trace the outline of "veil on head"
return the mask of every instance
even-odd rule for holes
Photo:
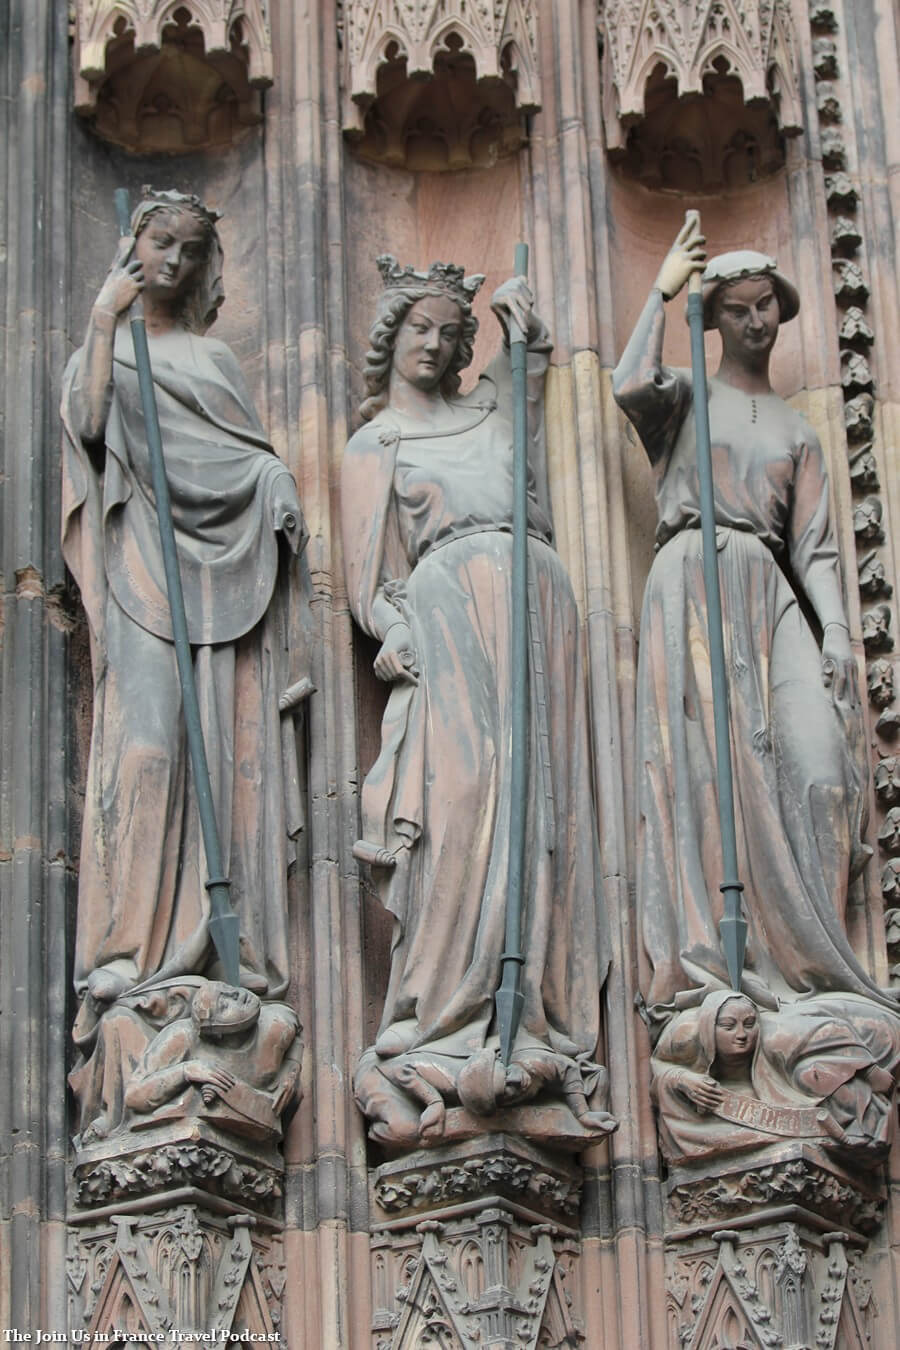
[[[203,230],[207,245],[207,256],[190,290],[184,298],[180,318],[183,325],[190,331],[201,335],[205,333],[215,320],[225,297],[223,278],[224,255],[216,225],[222,214],[205,206],[195,194],[182,194],[175,190],[158,191],[144,185],[140,201],[132,214],[130,225],[132,235],[136,238],[147,225],[152,216],[164,211],[185,213],[193,217]]]

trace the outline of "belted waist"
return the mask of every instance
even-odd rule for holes
[[[471,535],[482,533],[512,533],[512,522],[497,523],[491,522],[471,525],[461,528],[440,537],[425,546],[418,556],[417,563],[422,561],[438,549],[446,545]],[[527,532],[529,537],[549,545],[550,541],[544,534],[530,527]]]

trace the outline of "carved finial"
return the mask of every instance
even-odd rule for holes
[[[392,254],[382,254],[375,261],[381,274],[385,290],[399,290],[425,287],[428,291],[445,294],[458,303],[468,308],[486,278],[483,274],[472,274],[467,278],[463,267],[451,263],[433,262],[426,273],[418,270],[409,265],[402,268]]]

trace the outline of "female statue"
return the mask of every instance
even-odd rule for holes
[[[800,1001],[775,1013],[757,1007],[746,996],[722,989],[708,993],[700,1005],[675,1014],[661,1034],[653,1058],[653,1093],[660,1112],[660,1144],[669,1161],[761,1146],[791,1138],[807,1138],[857,1164],[872,1165],[883,1160],[890,1148],[894,1130],[893,1088],[900,1073],[900,1019],[857,995],[824,995]]]
[[[499,1065],[493,1007],[504,943],[510,818],[510,672],[512,472],[511,384],[509,350],[503,350],[470,394],[459,395],[459,372],[470,362],[476,326],[470,303],[483,277],[464,278],[462,268],[435,263],[427,274],[399,267],[389,255],[378,260],[385,284],[367,358],[366,422],[344,452],[342,505],[345,562],[351,611],[362,628],[381,643],[374,665],[378,678],[393,683],[382,725],[381,751],[363,786],[361,858],[373,863],[381,900],[395,920],[389,987],[380,1032],[357,1072],[357,1096],[375,1125],[372,1136],[413,1143],[441,1137],[447,1102],[483,1115],[546,1090],[560,1092],[590,1131],[615,1127],[605,1112],[588,1112],[585,1098],[601,1072],[589,1062],[598,1044],[604,941],[598,919],[599,875],[589,773],[585,694],[578,616],[570,584],[531,483],[529,506],[531,708],[526,875],[522,932],[524,1009],[511,1065]],[[505,330],[514,316],[528,340],[529,407],[537,417],[550,346],[521,277],[497,290],[492,305]]]
[[[887,1003],[861,967],[845,935],[844,914],[849,886],[870,852],[862,843],[865,765],[861,718],[822,449],[809,423],[771,390],[768,362],[780,325],[796,316],[800,297],[770,258],[752,251],[713,258],[703,275],[705,327],[718,329],[722,340],[722,365],[709,383],[709,414],[729,693],[739,857],[748,937],[743,989],[766,1007],[828,991],[844,991]],[[657,553],[647,584],[641,628],[638,682],[638,887],[643,943],[651,968],[647,998],[654,1037],[668,1016],[729,983],[720,941],[722,861],[717,826],[716,774],[691,375],[663,366],[664,305],[704,263],[704,240],[687,224],[667,257],[613,378],[616,399],[638,431],[653,467],[658,508]],[[821,651],[803,611],[809,607],[822,631]]]
[[[217,974],[208,928],[207,873],[190,771],[140,396],[126,311],[142,295],[212,789],[234,908],[240,916],[242,983],[272,998],[287,987],[286,887],[289,841],[300,825],[284,789],[296,784],[283,760],[278,698],[292,681],[287,659],[289,575],[306,538],[293,477],[266,441],[236,360],[224,343],[204,336],[224,298],[216,217],[193,196],[146,190],[91,312],[85,340],[68,365],[63,396],[63,553],[80,590],[89,623],[94,687],[93,722],[82,841],[75,968],[76,990],[89,996],[94,1015],[124,992],[185,974]],[[92,1018],[77,1031],[90,1043]]]

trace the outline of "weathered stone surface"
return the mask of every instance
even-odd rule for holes
[[[69,1325],[101,1338],[125,1327],[133,1335],[148,1337],[178,1332],[185,1341],[195,1335],[227,1341],[230,1336],[267,1340],[277,1339],[281,1318],[281,1300],[286,1276],[282,1241],[275,1227],[255,1228],[252,1216],[236,1212],[228,1217],[199,1203],[162,1205],[152,1214],[115,1215],[111,1218],[69,1226],[66,1265]]]
[[[139,152],[180,151],[225,143],[262,118],[258,91],[273,83],[272,47],[266,0],[188,0],[175,7],[167,0],[77,0],[74,9],[76,79],[75,108],[92,123],[99,136]]]
[[[523,141],[523,115],[538,110],[541,99],[538,67],[537,7],[534,0],[496,0],[475,6],[465,0],[422,0],[386,7],[377,0],[344,0],[342,7],[344,46],[344,129],[362,155],[396,166],[450,170],[491,163],[499,155],[515,151]]]
[[[793,135],[802,127],[790,5],[783,1],[737,4],[730,0],[711,6],[701,3],[659,6],[644,0],[609,0],[601,6],[600,24],[604,54],[604,121],[607,144],[614,151],[624,149],[627,128],[646,115],[647,80],[657,66],[663,66],[666,80],[674,81],[675,96],[708,94],[706,79],[722,74],[739,78],[744,102],[769,101],[773,89],[778,91],[772,100],[781,130]]]

